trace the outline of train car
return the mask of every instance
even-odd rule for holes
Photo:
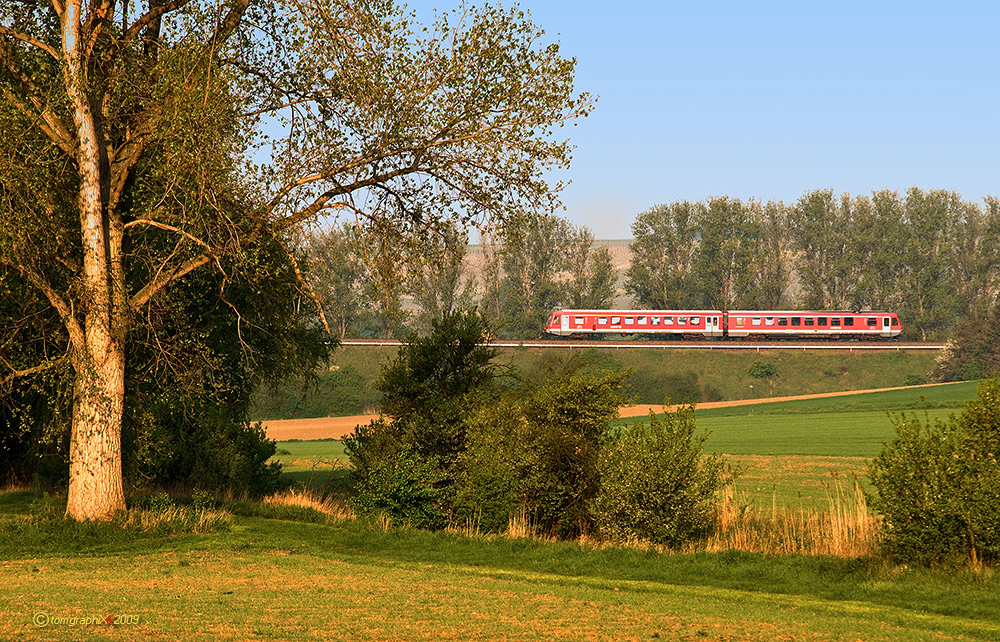
[[[559,336],[584,335],[609,333],[628,334],[662,334],[719,337],[723,337],[723,313],[719,310],[554,310],[545,328],[547,333]]]
[[[557,310],[552,313],[545,329],[546,333],[558,336],[582,336],[596,334],[644,334],[704,337],[763,338],[841,338],[845,337],[870,338],[893,338],[899,336],[901,329],[897,313],[876,311],[851,312],[841,311],[658,310]]]
[[[901,331],[898,315],[892,312],[870,311],[849,312],[845,311],[759,311],[731,310],[726,312],[725,328],[727,336],[739,338],[757,336],[775,338],[791,337],[800,338],[880,337],[885,338],[898,337]]]

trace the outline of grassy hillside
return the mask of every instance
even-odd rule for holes
[[[619,349],[564,350],[516,348],[502,350],[497,362],[509,366],[522,377],[569,360],[584,361],[599,367],[616,370],[634,369],[630,391],[638,403],[661,403],[667,395],[675,401],[693,400],[698,401],[745,399],[898,386],[926,379],[933,368],[935,353],[927,351],[867,351],[830,350],[816,351],[786,350],[763,351]],[[348,346],[337,350],[327,371],[318,373],[317,380],[289,382],[276,390],[262,390],[255,399],[254,418],[259,420],[363,414],[377,408],[380,396],[373,386],[382,365],[396,354],[396,348]],[[749,373],[755,361],[769,364],[777,374],[770,378],[755,378]]]

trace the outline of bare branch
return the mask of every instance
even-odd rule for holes
[[[130,304],[133,309],[137,309],[146,303],[161,290],[174,281],[210,262],[213,258],[207,252],[191,259],[180,265],[168,271],[161,272],[154,280],[146,285],[130,299]]]
[[[67,358],[65,355],[55,359],[51,359],[43,363],[33,367],[19,370],[13,368],[4,360],[5,365],[13,371],[0,380],[0,386],[6,385],[16,379],[31,376],[48,370],[65,362]]]
[[[45,43],[32,37],[4,26],[0,26],[0,35],[6,35],[31,45],[49,54],[54,59],[58,61],[62,60],[60,53]]]

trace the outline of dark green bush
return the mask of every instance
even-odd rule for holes
[[[767,361],[755,360],[751,365],[748,371],[749,375],[756,378],[769,379],[778,376],[778,371],[776,366],[772,363]]]
[[[887,551],[898,561],[929,565],[984,561],[995,562],[1000,558],[1000,385],[993,380],[980,383],[977,400],[967,404],[961,415],[933,423],[902,415],[895,419],[896,437],[871,464],[870,471],[874,492],[870,504],[884,516],[884,541]]]
[[[351,500],[351,505],[358,514],[364,516],[388,516],[396,523],[408,525],[418,528],[435,529],[443,528],[447,523],[449,508],[443,485],[447,477],[441,469],[436,458],[422,458],[412,451],[409,446],[404,445],[395,455],[381,460],[363,477],[357,480]]]
[[[643,540],[674,547],[708,535],[715,522],[716,492],[732,480],[733,474],[725,474],[725,465],[718,455],[705,458],[701,449],[708,434],[695,435],[696,424],[693,408],[687,407],[659,418],[651,413],[649,424],[637,424],[617,433],[602,447],[599,458],[600,490],[591,505],[599,534],[617,541]]]

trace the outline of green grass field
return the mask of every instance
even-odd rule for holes
[[[935,420],[959,411],[965,402],[975,398],[976,382],[962,383],[817,399],[767,403],[696,411],[699,429],[710,432],[705,447],[707,452],[723,453],[742,473],[735,487],[746,501],[759,505],[812,506],[836,493],[838,484],[849,489],[855,479],[866,488],[865,470],[868,460],[878,454],[883,444],[892,441],[895,435],[889,413],[904,412]],[[341,441],[279,442],[277,460],[281,461],[289,478],[298,483],[315,488],[344,473],[348,464]],[[641,417],[619,420],[623,425],[645,420]]]
[[[73,525],[59,519],[66,499],[25,490],[0,494],[0,640],[286,640],[611,640],[729,641],[810,640],[919,641],[1000,639],[1000,576],[993,571],[907,569],[876,561],[815,556],[750,554],[738,552],[670,554],[632,548],[600,547],[584,541],[573,543],[387,529],[373,522],[328,518],[311,510],[238,503],[206,532],[160,527],[126,531],[113,525]],[[707,450],[723,452],[743,471],[739,491],[754,501],[820,506],[840,482],[863,476],[866,460],[893,434],[887,411],[927,407],[931,416],[953,412],[975,396],[975,384],[958,385],[811,401],[698,411],[699,426],[712,431]],[[332,475],[345,469],[343,446],[339,441],[280,442],[278,457],[293,480],[315,482],[324,465]]]
[[[844,559],[735,553],[667,555],[632,549],[588,547],[577,544],[383,529],[364,521],[297,522],[263,517],[234,517],[220,530],[199,534],[117,534],[100,527],[53,527],[42,537],[29,537],[12,525],[43,502],[28,493],[13,493],[0,500],[0,606],[0,640],[379,640],[793,640],[995,640],[1000,638],[1000,577],[987,573],[906,570]]]

